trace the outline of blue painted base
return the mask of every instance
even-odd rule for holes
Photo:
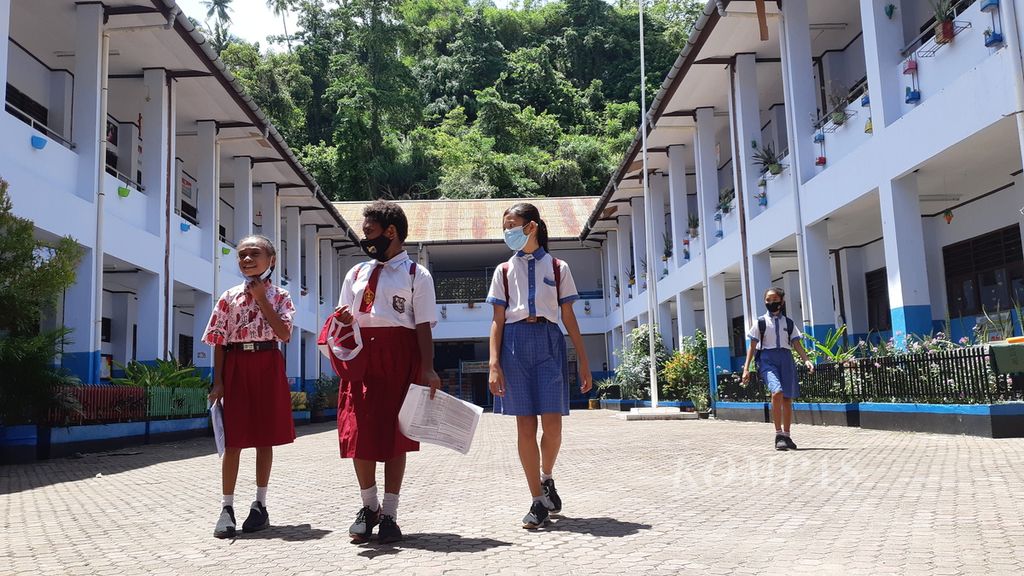
[[[647,400],[635,400],[629,399],[625,400],[619,399],[601,399],[600,404],[600,408],[618,411],[628,411],[635,407],[651,407],[651,401]],[[658,407],[674,407],[682,410],[693,409],[693,404],[689,401],[658,401]]]
[[[816,340],[819,342],[825,342],[827,339],[830,332],[835,332],[836,328],[834,324],[822,324],[820,325],[805,326],[805,330]]]
[[[99,424],[56,428],[50,428],[49,457],[59,457],[72,455],[78,452],[93,452],[117,449],[145,443],[147,432],[147,422],[133,422],[129,423]]]
[[[798,424],[829,425],[856,427],[860,425],[859,414],[859,405],[855,403],[819,403],[793,402],[794,422]]]
[[[0,464],[28,463],[36,460],[38,436],[37,425],[0,426]]]
[[[84,384],[96,384],[100,383],[100,351],[94,351],[90,352],[65,352],[62,356],[61,363],[62,367],[69,371]]]
[[[930,305],[910,305],[899,308],[893,308],[891,312],[893,337],[895,345],[901,349],[906,349],[906,336],[910,334],[917,335],[928,335],[932,333],[933,323]]]
[[[715,415],[716,419],[736,421],[755,422],[764,423],[770,421],[770,403],[764,402],[744,402],[720,401],[715,404]]]
[[[311,416],[310,411],[293,411],[293,420],[296,425],[302,425],[310,423]]]
[[[732,364],[730,347],[708,347],[709,385],[712,406],[713,408],[717,395],[717,375],[729,370]]]
[[[946,405],[863,403],[860,406],[860,424],[862,428],[872,429],[969,435],[993,438],[1024,438],[1024,403],[1016,403],[985,405]]]
[[[202,377],[207,378],[212,380],[213,376],[213,366],[197,366],[196,369]]]

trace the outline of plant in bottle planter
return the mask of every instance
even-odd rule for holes
[[[759,206],[767,206],[767,196],[766,191],[762,190],[761,192],[754,194],[754,198],[757,199]]]
[[[735,196],[735,191],[731,187],[720,190],[718,207],[724,215],[725,214],[729,213],[731,209],[731,204]]]
[[[849,91],[845,86],[839,83],[830,83],[830,89],[828,95],[828,101],[831,111],[829,115],[833,124],[837,126],[841,126],[846,122],[848,115],[845,109],[849,103]]]
[[[816,166],[824,166],[826,163],[826,157],[822,155],[817,157],[815,163]]]
[[[696,238],[698,234],[699,223],[699,219],[698,214],[692,213],[688,217],[688,222],[689,234],[691,238]]]
[[[753,161],[759,168],[762,174],[767,172],[773,175],[781,174],[782,168],[779,155],[774,149],[773,144],[770,142],[759,146],[755,146],[755,151],[753,157]]]
[[[986,47],[991,47],[1003,44],[1003,36],[1001,33],[995,32],[990,28],[987,28],[984,32],[984,43]]]
[[[662,261],[668,261],[672,257],[673,253],[673,243],[671,231],[667,230],[663,234],[663,250]]]
[[[944,44],[952,42],[955,34],[955,29],[953,19],[953,0],[930,0],[930,4],[933,10],[936,23],[934,30],[935,35],[934,39],[937,44]]]

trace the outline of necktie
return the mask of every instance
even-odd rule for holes
[[[384,267],[383,265],[376,265],[373,269],[370,275],[367,286],[364,291],[359,310],[361,312],[366,313],[370,312],[375,299],[378,282],[381,271]]]

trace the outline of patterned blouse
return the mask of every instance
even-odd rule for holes
[[[234,343],[257,341],[272,341],[277,339],[271,324],[265,319],[255,299],[246,292],[246,285],[244,283],[224,291],[217,303],[202,338],[203,342],[212,346],[224,345]],[[290,332],[292,328],[295,309],[288,291],[277,286],[267,284],[267,297],[274,310],[278,313]]]

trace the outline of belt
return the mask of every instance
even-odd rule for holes
[[[274,349],[278,348],[277,341],[257,341],[253,342],[241,342],[228,344],[225,348],[229,351],[240,351],[251,352]]]
[[[520,321],[527,323],[542,323],[540,324],[550,323],[551,321],[545,317],[541,316],[532,316]]]

